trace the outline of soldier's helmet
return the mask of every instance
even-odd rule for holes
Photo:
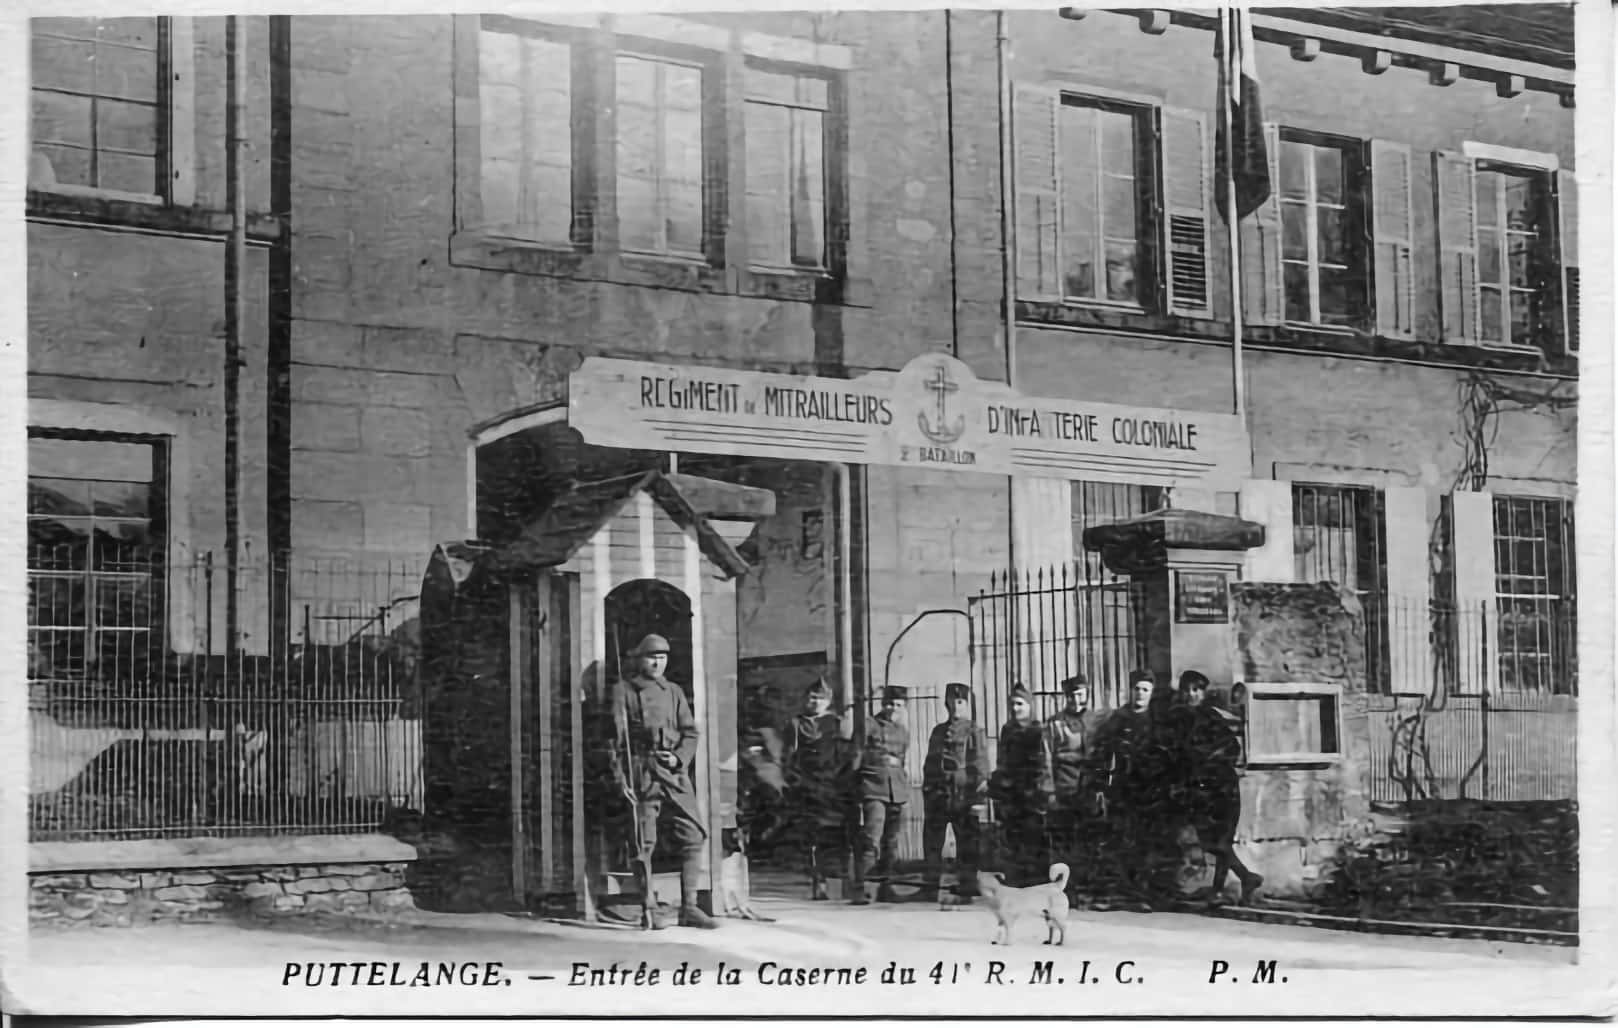
[[[950,682],[945,685],[945,695],[946,703],[958,699],[971,699],[971,693],[970,686],[965,683],[957,682]]]

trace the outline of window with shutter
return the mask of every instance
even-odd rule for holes
[[[1107,305],[1134,310],[1158,305],[1161,220],[1157,207],[1158,121],[1154,107],[1107,98],[1076,95],[1038,87],[1018,87],[1013,118],[1016,153],[1018,295],[1025,299]],[[1205,214],[1198,225],[1198,210],[1207,208],[1196,173],[1187,169],[1184,181],[1172,184],[1182,208],[1177,237],[1182,254],[1182,308],[1204,311],[1207,303]],[[1170,130],[1181,162],[1193,169],[1202,163],[1202,140],[1177,121]],[[1192,112],[1180,112],[1180,120],[1201,118]]]
[[[1545,347],[1559,333],[1561,281],[1552,225],[1551,176],[1543,171],[1480,161],[1474,166],[1475,216],[1479,316],[1478,340],[1486,345]]]
[[[1168,309],[1177,314],[1206,316],[1210,310],[1209,223],[1211,170],[1206,117],[1202,112],[1165,108],[1160,113],[1160,139],[1166,237]]]
[[[1068,300],[1142,307],[1147,303],[1148,259],[1153,250],[1146,209],[1153,192],[1149,163],[1143,159],[1151,133],[1147,108],[1065,94],[1059,114],[1060,264],[1062,298]]]
[[[1412,168],[1410,148],[1404,144],[1373,139],[1370,144],[1371,181],[1375,324],[1379,335],[1408,339],[1414,336]]]

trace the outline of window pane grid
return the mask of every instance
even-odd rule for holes
[[[618,189],[621,241],[625,250],[702,258],[704,254],[702,71],[700,66],[633,54],[620,54],[617,59],[618,159]]]
[[[1487,342],[1526,346],[1537,345],[1537,315],[1543,295],[1535,255],[1542,240],[1537,179],[1533,174],[1499,168],[1479,169],[1476,174],[1479,301],[1481,321],[1480,336]]]
[[[1352,320],[1353,311],[1348,289],[1350,270],[1346,235],[1350,216],[1344,172],[1347,157],[1342,148],[1287,139],[1282,142],[1282,176],[1281,199],[1283,239],[1283,285],[1287,320],[1311,324],[1346,324]]]
[[[124,18],[116,19],[36,19],[33,24],[33,152],[49,169],[43,184],[78,186],[147,195],[161,194],[162,86],[163,74],[157,18]]]
[[[1566,559],[1571,546],[1565,524],[1565,501],[1518,497],[1496,497],[1494,504],[1496,566],[1497,656],[1501,690],[1571,692],[1573,665],[1573,608],[1571,592],[1571,569]]]
[[[1061,108],[1060,203],[1059,217],[1062,259],[1062,290],[1065,299],[1140,306],[1139,270],[1142,258],[1139,200],[1139,112],[1119,110],[1067,96]]]
[[[485,28],[479,33],[480,191],[482,229],[523,239],[566,245],[572,243],[572,47],[564,41]]]
[[[83,676],[108,662],[111,674],[132,666],[132,658],[152,637],[162,618],[162,547],[154,532],[156,451],[154,444],[115,439],[33,437],[29,449],[28,552],[30,673],[32,680]]]
[[[746,104],[745,122],[747,138],[748,247],[752,263],[766,267],[824,268],[825,264],[825,213],[824,118],[827,96],[825,80],[748,69],[751,95]]]

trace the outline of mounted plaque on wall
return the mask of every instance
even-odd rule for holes
[[[1223,624],[1229,622],[1228,573],[1216,571],[1176,571],[1175,576],[1175,621],[1181,624]]]

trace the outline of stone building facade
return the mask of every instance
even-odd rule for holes
[[[1109,404],[1205,419],[1230,415],[1235,390],[1228,237],[1215,209],[1212,33],[1207,18],[1161,11],[1064,17],[1055,11],[511,17],[478,15],[244,18],[243,182],[247,212],[239,405],[228,411],[220,388],[225,198],[224,18],[39,22],[35,34],[35,151],[29,191],[30,398],[41,531],[62,520],[44,494],[111,482],[113,532],[149,540],[169,567],[221,549],[227,530],[219,459],[229,423],[241,431],[236,531],[247,553],[421,570],[437,543],[507,534],[567,484],[663,467],[770,489],[778,506],[758,527],[737,597],[741,691],[777,718],[815,676],[830,676],[852,709],[886,680],[1006,686],[972,662],[966,621],[944,615],[905,633],[928,610],[960,611],[1003,569],[1074,567],[1099,597],[1123,588],[1079,543],[1083,527],[1166,504],[1241,515],[1269,530],[1243,574],[1265,581],[1338,581],[1365,604],[1372,693],[1506,690],[1570,698],[1577,368],[1577,253],[1570,24],[1541,37],[1504,27],[1462,37],[1406,13],[1372,25],[1360,15],[1280,12],[1257,19],[1276,196],[1243,231],[1245,347],[1245,475],[1203,487],[1117,466],[1094,480],[839,462],[810,447],[800,459],[618,445],[568,429],[570,381],[590,357],[691,371],[853,381],[941,353],[976,387],[1072,405]],[[297,574],[243,582],[238,651],[273,662],[319,586]],[[222,653],[216,605],[169,589],[161,629],[168,652]],[[1457,654],[1438,670],[1424,640],[1432,605],[1452,611]],[[1110,686],[1135,659],[1126,631],[1088,674]],[[1512,623],[1513,663],[1478,657]],[[72,72],[85,50],[124,80]],[[345,859],[391,865],[399,855],[360,848]],[[81,874],[86,859],[52,855],[50,867]]]

